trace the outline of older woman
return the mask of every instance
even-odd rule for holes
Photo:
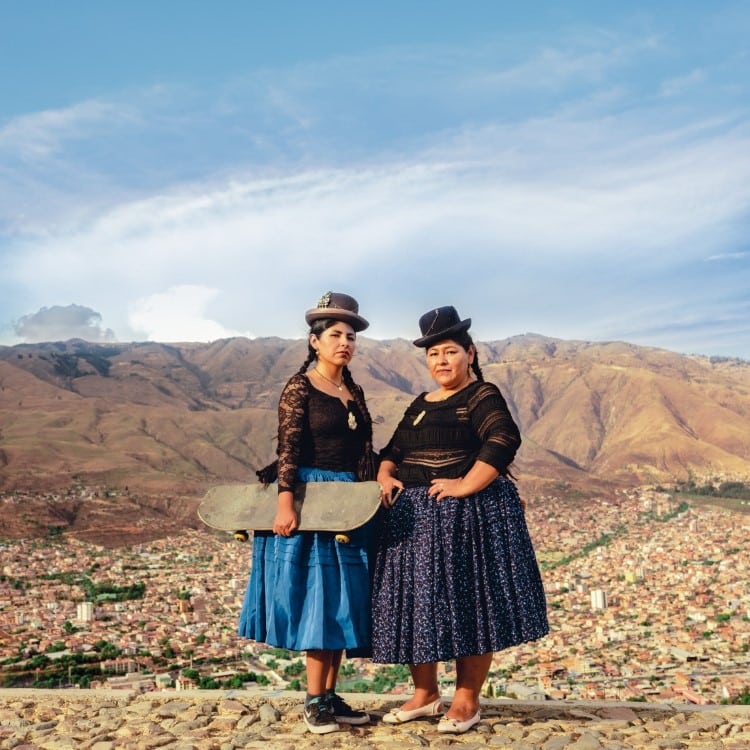
[[[479,695],[491,664],[493,652],[544,636],[548,631],[544,593],[521,502],[508,469],[522,440],[498,387],[484,381],[469,330],[471,319],[462,320],[453,306],[430,310],[419,321],[422,336],[413,343],[425,349],[428,368],[437,387],[412,401],[382,455],[378,478],[383,490],[383,505],[388,507],[375,568],[373,587],[373,661],[409,664],[415,687],[414,695],[399,708],[385,715],[384,722],[395,724],[445,713],[437,683],[437,662],[456,659],[457,683],[451,706],[438,723],[438,732],[463,733],[480,722]]]

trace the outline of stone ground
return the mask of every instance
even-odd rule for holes
[[[403,700],[393,695],[354,694],[345,696],[353,706],[367,710],[372,715],[372,724],[323,735],[308,734],[301,720],[302,693],[279,692],[207,691],[138,694],[130,691],[0,689],[0,749],[5,750],[100,750],[168,748],[176,750],[233,750],[237,748],[270,748],[274,750],[307,750],[324,749],[391,750],[408,747],[475,749],[488,747],[515,750],[624,750],[632,748],[647,750],[745,750],[750,747],[750,706],[697,706],[676,704],[493,700],[482,703],[482,722],[474,729],[461,736],[438,734],[435,720],[421,720],[394,727],[380,721],[383,714]]]

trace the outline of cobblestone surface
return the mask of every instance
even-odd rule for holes
[[[302,693],[285,692],[256,694],[240,691],[212,691],[139,694],[125,691],[69,690],[0,690],[0,748],[11,750],[150,750],[157,747],[178,750],[233,750],[237,748],[272,748],[276,750],[305,750],[352,747],[361,750],[390,750],[413,747],[455,748],[470,750],[487,747],[514,750],[680,750],[745,750],[750,747],[750,706],[691,706],[683,704],[486,701],[482,708],[482,720],[476,728],[460,736],[438,734],[435,720],[421,720],[395,727],[382,723],[381,716],[403,699],[392,695],[346,695],[351,705],[371,712],[372,724],[323,735],[308,734],[301,720]]]

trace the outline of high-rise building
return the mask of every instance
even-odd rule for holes
[[[77,619],[82,622],[91,622],[94,618],[94,610],[93,603],[87,601],[85,602],[81,602],[77,604]]]
[[[591,589],[591,606],[592,610],[601,610],[607,608],[607,596],[605,591],[601,589]]]

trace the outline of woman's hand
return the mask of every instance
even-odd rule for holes
[[[290,536],[293,531],[297,529],[298,525],[298,518],[296,512],[292,510],[283,509],[278,511],[274,520],[273,529],[274,533],[286,537]]]
[[[278,498],[278,504],[277,513],[274,520],[273,529],[274,533],[288,538],[298,527],[298,515],[294,509],[293,498],[293,493],[289,492],[280,492]]]
[[[377,480],[381,487],[381,505],[386,508],[392,507],[401,491],[403,490],[404,485],[395,475],[397,469],[396,464],[390,461],[382,461],[378,471]]]
[[[438,502],[447,497],[461,498],[465,497],[471,493],[464,490],[461,485],[464,479],[460,477],[453,479],[448,479],[436,478],[431,481],[431,486],[427,489],[428,496],[432,497]]]
[[[386,508],[389,508],[393,506],[404,488],[402,483],[398,480],[392,480],[390,491],[389,491],[384,488],[381,491],[381,505]]]
[[[485,488],[499,476],[499,472],[492,466],[478,459],[465,476],[452,479],[436,478],[431,481],[431,485],[428,489],[428,496],[432,497],[438,502],[448,497],[463,498],[480,491]]]

